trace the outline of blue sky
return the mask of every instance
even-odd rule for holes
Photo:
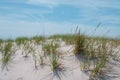
[[[62,33],[62,34],[67,33],[74,33],[76,26],[80,26],[79,27],[83,33],[84,32],[88,35],[93,32],[97,24],[101,23],[100,27],[99,27],[95,33],[95,35],[102,36],[116,37],[120,37],[120,0],[0,0],[0,38],[14,38],[20,36],[24,36],[45,35],[57,34]]]

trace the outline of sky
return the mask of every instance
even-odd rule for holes
[[[95,34],[92,36],[105,36],[112,37],[117,38],[115,37],[120,37],[120,0],[0,0],[0,38],[6,39],[7,38],[15,38],[21,36],[25,36],[44,35],[63,34],[74,33],[77,26],[80,28],[81,32],[87,34],[85,35],[90,35],[93,33]],[[100,25],[95,32],[95,29],[98,24],[100,24]]]

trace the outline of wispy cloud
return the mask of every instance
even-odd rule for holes
[[[57,7],[63,5],[70,5],[76,7],[71,10],[74,10],[75,8],[79,8],[75,10],[80,11],[75,14],[72,15],[78,15],[77,18],[73,19],[75,18],[71,18],[74,20],[78,20],[79,22],[83,22],[83,21],[87,23],[88,22],[92,20],[94,21],[92,22],[96,21],[96,23],[102,22],[113,24],[111,23],[115,23],[119,24],[120,18],[119,16],[118,16],[120,12],[120,8],[119,5],[120,1],[118,0],[28,0],[28,2],[32,4],[37,4],[35,5],[39,4],[49,6],[54,8],[56,9],[53,9],[53,14],[54,12],[54,10],[59,9],[55,7]],[[64,11],[64,8],[61,9],[63,9],[62,12],[65,13],[69,14],[72,12],[65,12],[68,10]],[[60,9],[59,11],[61,12]],[[56,15],[55,13],[54,15]]]
[[[120,10],[119,5],[119,0],[28,0],[29,3],[34,4],[42,4],[50,6],[66,5],[71,5],[81,7],[81,6],[85,7],[89,7],[92,8],[90,7],[95,8],[105,7],[110,8],[119,8]]]
[[[82,24],[77,24],[77,25],[73,23],[65,22],[60,22],[62,23],[56,22],[49,22],[51,21],[45,22],[47,21],[43,22],[32,22],[16,21],[17,22],[11,21],[2,21],[1,19],[0,24],[1,24],[0,29],[0,38],[6,38],[4,39],[11,37],[13,38],[21,36],[27,36],[42,35],[46,35],[59,34],[63,33],[62,34],[70,33],[74,34],[75,32],[75,28],[78,26],[81,30],[81,31],[87,35],[91,35],[93,32],[95,28],[96,27]],[[108,26],[110,27],[104,26],[106,25],[101,25],[97,30],[94,35],[91,36],[106,36],[115,37],[120,36],[120,34],[118,34],[120,29],[120,27]],[[109,33],[105,33],[109,31],[110,31]],[[2,27],[3,26],[5,27]]]
[[[120,15],[120,9],[119,5],[120,1],[118,0],[0,0],[0,27],[1,25],[0,30],[1,30],[0,34],[5,35],[9,34],[8,35],[12,34],[17,35],[23,35],[22,31],[24,31],[25,34],[30,35],[39,33],[43,33],[43,27],[44,27],[47,33],[45,34],[61,33],[65,33],[73,31],[74,32],[75,27],[78,25],[81,29],[87,33],[91,32],[96,26],[100,21],[102,24],[96,35],[102,35],[101,32],[106,32],[109,30],[111,31],[109,35],[114,36],[119,35],[120,25],[120,18],[119,13]],[[7,29],[12,29],[16,30],[15,34],[12,32],[10,32],[14,30],[9,30]],[[4,31],[9,31],[7,32],[2,32]],[[4,27],[6,28],[1,28]],[[107,26],[107,31],[106,29]],[[29,31],[27,30],[30,29]]]

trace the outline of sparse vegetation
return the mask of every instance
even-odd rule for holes
[[[60,65],[60,55],[58,54],[56,49],[58,48],[58,45],[53,42],[55,41],[51,41],[50,44],[50,51],[49,58],[51,65],[52,70],[54,70],[60,67],[61,63]]]
[[[81,71],[88,71],[89,73],[89,80],[95,80],[100,77],[98,76],[104,75],[101,73],[105,73],[107,71],[106,69],[111,59],[113,60],[120,61],[120,55],[116,54],[119,52],[119,49],[115,50],[120,44],[120,40],[118,39],[110,39],[105,37],[99,38],[101,37],[90,37],[82,34],[79,29],[76,29],[76,33],[75,34],[57,35],[50,36],[49,38],[46,38],[42,36],[37,36],[30,38],[24,37],[20,37],[15,40],[15,41],[11,39],[5,40],[0,39],[0,51],[2,55],[1,61],[2,63],[2,69],[6,68],[7,70],[8,68],[8,66],[11,62],[14,56],[16,48],[21,50],[22,54],[26,59],[29,55],[31,59],[31,55],[34,62],[34,66],[38,71],[38,66],[42,66],[45,62],[45,64],[50,64],[51,68],[53,71],[59,68],[61,68],[61,59],[63,59],[63,55],[66,53],[61,54],[60,55],[58,49],[63,47],[59,46],[64,40],[67,45],[64,46],[67,46],[72,45],[73,50],[73,54],[77,57],[80,56],[81,59],[79,60],[80,66]],[[51,63],[46,63],[46,62],[50,62]],[[49,59],[48,60],[48,61],[45,60]]]
[[[44,56],[46,56],[50,54],[51,52],[51,44],[44,44],[43,43],[42,48],[44,52]]]
[[[15,41],[17,44],[18,45],[25,44],[27,40],[28,42],[29,40],[29,38],[25,37],[19,37],[15,39]]]
[[[76,34],[73,36],[75,36],[74,41],[74,47],[75,45],[74,49],[74,53],[75,55],[82,54],[84,53],[85,43],[85,36],[79,32],[81,31],[79,29],[78,33],[76,28]]]
[[[58,39],[62,39],[64,41],[66,42],[64,43],[68,44],[66,45],[73,44],[74,39],[75,41],[75,36],[71,34],[62,34],[64,35],[60,34],[55,34],[57,35],[50,36],[49,39],[54,39],[54,40]]]
[[[14,53],[15,55],[15,49],[12,49],[12,42],[11,41],[9,42],[4,43],[4,45],[1,50],[2,54],[2,60],[1,58],[2,64],[2,71],[5,67],[8,71],[8,66],[12,60],[13,58]]]
[[[31,39],[35,41],[36,44],[40,44],[41,42],[45,41],[45,37],[43,36],[35,36],[31,38]]]
[[[49,56],[51,65],[52,70],[56,70],[56,69],[60,68],[61,65],[59,55],[57,54],[52,54]]]

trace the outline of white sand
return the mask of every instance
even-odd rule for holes
[[[79,62],[77,61],[76,60],[74,55],[72,55],[73,46],[71,45],[67,45],[69,46],[64,46],[60,48],[59,49],[60,52],[65,53],[67,54],[63,54],[62,61],[61,60],[62,66],[62,70],[54,71],[51,70],[51,68],[50,63],[48,59],[45,60],[45,64],[41,66],[38,66],[38,70],[36,70],[34,66],[34,62],[31,56],[26,59],[20,54],[22,53],[21,50],[19,50],[16,52],[14,60],[12,62],[9,67],[9,71],[8,71],[5,69],[2,71],[0,67],[0,80],[88,80],[88,75],[81,71],[80,68]],[[112,78],[114,79],[110,78],[113,80],[120,80],[120,76],[119,78],[120,72],[120,63],[112,67],[114,67],[114,71],[115,71],[117,75],[118,73],[117,78]],[[1,67],[1,62],[0,65]]]

